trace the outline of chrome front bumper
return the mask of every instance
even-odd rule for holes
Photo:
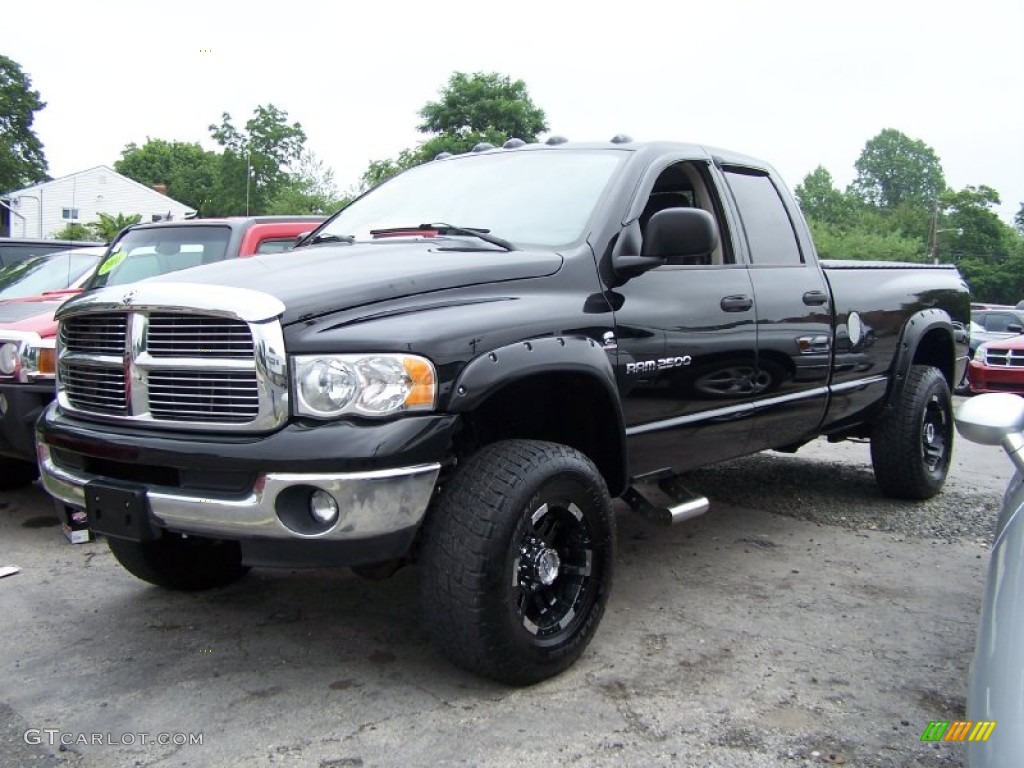
[[[234,499],[190,495],[178,489],[156,487],[148,488],[146,493],[153,524],[170,531],[227,539],[265,539],[288,540],[309,539],[339,541],[373,538],[416,527],[426,513],[440,468],[438,463],[383,470],[335,474],[269,473],[259,476],[252,492],[246,498]],[[315,534],[299,532],[286,525],[278,514],[278,497],[285,490],[299,486],[322,489],[335,498],[340,510],[339,519],[328,529]],[[48,493],[67,505],[85,509],[85,485],[104,478],[56,466],[47,445],[40,443],[37,448],[42,482]]]

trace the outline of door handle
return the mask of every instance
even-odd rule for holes
[[[805,305],[812,306],[825,305],[828,301],[828,296],[825,292],[818,290],[812,290],[804,293],[802,298]]]
[[[730,312],[741,312],[750,310],[753,306],[753,300],[750,296],[742,295],[733,295],[721,298],[720,305],[723,311]]]

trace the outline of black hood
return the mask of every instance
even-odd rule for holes
[[[287,306],[282,321],[286,324],[302,319],[385,300],[478,284],[545,276],[557,272],[562,264],[562,256],[552,251],[448,250],[435,241],[390,242],[326,245],[302,248],[289,252],[226,261],[152,278],[143,282],[201,283],[253,289],[275,296]]]

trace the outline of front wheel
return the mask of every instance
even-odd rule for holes
[[[871,438],[871,455],[876,481],[884,493],[895,498],[922,500],[930,498],[940,492],[947,476],[951,459],[954,427],[951,396],[947,382],[939,370],[931,366],[912,365],[897,405],[883,413],[874,426]]]
[[[183,536],[168,533],[153,541],[138,542],[108,537],[109,548],[122,566],[139,579],[164,588],[182,591],[198,591],[227,585],[244,576],[251,568],[242,564],[240,546],[235,542]]]
[[[422,551],[422,596],[426,626],[449,659],[466,670],[512,685],[528,685],[556,675],[577,660],[597,630],[611,586],[615,548],[615,524],[608,491],[601,475],[588,457],[565,445],[510,439],[484,447],[457,471],[428,520]]]

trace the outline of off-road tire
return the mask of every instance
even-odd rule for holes
[[[900,499],[921,500],[931,498],[940,492],[948,473],[952,452],[954,427],[952,403],[948,384],[940,371],[932,366],[912,365],[896,407],[885,410],[874,426],[871,438],[871,457],[877,484],[886,495]]]
[[[168,589],[182,591],[196,591],[225,586],[244,576],[251,569],[241,563],[241,551],[237,542],[216,540],[197,537],[184,537],[174,534],[166,534],[160,538],[152,541],[138,542],[108,537],[108,545],[117,560],[126,570],[143,581]]]
[[[561,444],[523,440],[506,440],[483,447],[455,472],[426,523],[421,554],[421,582],[424,622],[436,642],[454,665],[509,685],[529,685],[554,676],[575,663],[598,628],[611,587],[615,552],[615,521],[606,484],[593,463],[579,451]]]
[[[39,475],[38,466],[34,463],[11,457],[0,457],[0,490],[15,490],[30,485]]]

